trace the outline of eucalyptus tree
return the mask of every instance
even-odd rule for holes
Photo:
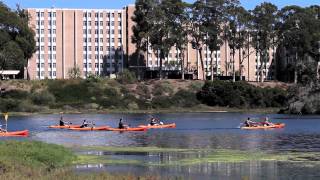
[[[223,24],[225,24],[228,22],[225,22],[227,15],[226,13],[229,8],[239,3],[238,2],[237,0],[208,0],[204,3],[206,4],[205,9],[206,19],[204,25],[206,29],[207,32],[206,37],[204,42],[208,47],[211,52],[210,54],[211,62],[211,80],[213,80],[213,76],[214,72],[213,67],[213,60],[212,55],[215,50],[215,60],[216,58],[215,67],[216,75],[218,75],[218,55],[217,51],[220,50],[220,46],[222,46],[223,42],[221,36]]]
[[[134,15],[131,20],[135,23],[132,29],[133,33],[132,38],[132,43],[134,43],[136,47],[136,53],[137,55],[136,60],[136,64],[138,73],[138,80],[140,80],[140,65],[142,62],[142,54],[147,50],[149,33],[150,25],[151,27],[149,20],[148,22],[148,17],[151,13],[156,3],[156,0],[136,0],[135,4],[135,8]]]
[[[172,33],[172,28],[173,30],[171,17],[173,17],[173,13],[175,13],[175,9],[173,7],[173,3],[177,1],[174,0],[158,0],[158,2],[154,4],[153,8],[152,6],[152,11],[147,18],[149,23],[150,23],[149,34],[149,42],[152,48],[158,56],[159,58],[159,78],[161,81],[162,77],[162,64],[164,58],[168,57],[170,50],[174,45],[175,43],[175,38],[173,38]]]
[[[194,3],[189,6],[188,11],[188,33],[191,39],[192,48],[196,49],[198,55],[197,56],[197,65],[198,79],[199,77],[199,69],[198,65],[199,63],[198,54],[200,58],[200,59],[202,74],[202,79],[204,80],[206,79],[206,75],[204,69],[204,64],[202,54],[203,46],[205,41],[205,37],[207,37],[207,29],[205,26],[206,20],[207,22],[206,15],[206,7],[205,0],[196,0]]]
[[[188,12],[186,9],[188,5],[187,3],[183,2],[180,0],[171,0],[171,3],[169,7],[171,9],[171,13],[167,15],[169,15],[169,21],[171,28],[171,39],[172,37],[175,44],[176,49],[178,50],[177,55],[176,54],[178,60],[180,60],[181,72],[182,77],[181,77],[184,81],[185,77],[185,52],[188,45],[188,16]]]
[[[294,61],[290,63],[293,68],[294,72],[294,82],[298,84],[298,80],[301,75],[303,71],[310,71],[309,67],[306,67],[307,63],[306,61],[306,56],[310,56],[317,60],[317,54],[319,54],[318,43],[320,40],[320,23],[317,15],[313,13],[313,11],[309,9],[296,6],[288,6],[283,8],[280,12],[281,22],[279,26],[279,37],[281,44],[286,50],[290,56],[294,57]],[[315,69],[313,74],[316,74]]]
[[[251,12],[252,18],[250,24],[251,24],[252,44],[259,56],[258,66],[258,72],[260,77],[260,81],[264,83],[264,73],[266,72],[267,64],[267,63],[269,59],[269,52],[270,48],[275,46],[276,44],[276,35],[277,35],[275,27],[277,23],[278,18],[277,13],[278,15],[278,10],[276,6],[271,3],[270,3],[265,2],[260,5],[256,6]]]

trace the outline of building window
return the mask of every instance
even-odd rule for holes
[[[44,12],[41,12],[41,17],[44,17]]]
[[[91,17],[91,13],[88,13],[88,17]]]
[[[100,17],[103,17],[103,13],[100,13]]]
[[[41,23],[39,24],[44,25],[44,21],[40,21]]]
[[[88,46],[88,50],[91,51],[91,46]]]
[[[87,17],[86,11],[84,14],[83,12],[83,17]]]
[[[95,26],[98,26],[98,21],[95,21]]]
[[[118,17],[121,18],[121,13],[118,13]]]
[[[95,31],[95,34],[99,34],[97,33],[99,32],[97,28]]]
[[[41,34],[44,34],[44,29],[41,29]]]
[[[44,71],[41,71],[41,76],[44,76]]]
[[[97,13],[95,13],[95,17],[98,17],[99,14]]]
[[[91,26],[91,21],[88,21],[88,26]]]
[[[53,59],[56,59],[56,54],[53,54]],[[54,62],[54,64],[55,64],[55,63]]]
[[[88,34],[91,34],[91,29],[88,29]]]
[[[91,42],[91,38],[88,38],[88,42]]]
[[[56,29],[53,29],[53,34],[56,34]]]
[[[83,34],[86,34],[87,32],[87,30],[85,28],[83,31]]]
[[[112,21],[111,24],[111,26],[114,26],[114,21]]]
[[[83,56],[83,59],[86,59],[87,57],[85,53]]]
[[[40,63],[37,63],[37,68],[40,68]]]
[[[101,29],[100,32],[100,34],[103,34],[103,29]]]
[[[87,26],[87,21],[83,21],[83,25],[86,26]]]
[[[112,28],[111,34],[114,34],[114,30]]]
[[[100,21],[100,26],[103,26],[103,21]]]
[[[56,71],[53,71],[53,76],[56,76]]]
[[[89,54],[88,57],[88,59],[91,59],[91,54]]]
[[[95,63],[95,68],[98,68],[98,63]]]
[[[41,42],[44,42],[44,37],[39,38],[41,39]]]
[[[36,13],[38,18],[39,16],[40,18],[40,13],[39,12]]]
[[[118,39],[118,43],[121,43],[121,40],[123,39],[119,38]]]
[[[121,20],[120,22],[119,20],[118,25],[121,26],[122,24]]]
[[[56,21],[52,21],[54,27],[55,25],[56,27]]]
[[[56,12],[53,12],[53,17],[56,17]]]
[[[100,51],[103,51],[103,46],[100,46]]]
[[[99,50],[98,46],[95,46],[95,51],[98,51]]]
[[[40,57],[42,59],[44,59],[44,54],[41,54]]]
[[[114,17],[114,13],[113,12],[111,16],[112,16],[113,19]]]
[[[53,46],[53,51],[56,51],[56,46]]]
[[[100,42],[103,42],[103,38],[100,38]]]
[[[96,59],[98,59],[98,55],[96,53],[95,58]]]
[[[87,47],[85,46],[83,46],[83,50],[86,51],[87,51]]]
[[[84,63],[83,65],[86,69],[88,67],[86,65],[88,64]]]
[[[98,38],[95,38],[95,42],[98,42]]]
[[[114,39],[113,37],[111,42],[114,43]]]

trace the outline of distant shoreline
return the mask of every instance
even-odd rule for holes
[[[201,109],[194,108],[190,108],[180,109],[182,108],[174,109],[160,109],[138,110],[125,110],[105,109],[101,110],[89,109],[76,109],[72,110],[52,109],[44,111],[34,112],[9,112],[10,116],[29,116],[36,115],[55,114],[59,114],[63,111],[63,114],[123,114],[142,114],[140,113],[146,114],[150,114],[169,113],[167,114],[176,113],[243,113],[264,114],[276,114],[278,113],[280,109],[278,108],[269,108],[243,109],[235,108],[215,107],[208,107]]]

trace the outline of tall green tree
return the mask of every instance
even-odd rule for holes
[[[258,66],[258,72],[260,77],[260,81],[264,83],[264,76],[267,76],[266,72],[267,68],[267,63],[269,59],[269,50],[276,45],[276,35],[277,35],[275,26],[276,26],[278,18],[278,9],[274,4],[265,2],[260,5],[256,6],[251,12],[252,18],[250,24],[251,24],[252,44],[256,51],[259,56]]]
[[[210,54],[211,62],[211,80],[213,80],[214,70],[214,66],[212,54],[215,52],[215,60],[216,58],[215,67],[215,72],[217,76],[218,74],[218,55],[217,51],[220,50],[220,46],[224,43],[221,37],[222,30],[223,32],[222,26],[223,28],[222,24],[227,24],[226,20],[228,15],[226,13],[229,8],[230,10],[230,7],[234,6],[239,3],[238,2],[237,0],[207,0],[205,3],[205,14],[206,20],[204,24],[205,28],[206,28],[207,34],[206,38],[204,42],[208,47],[211,52]]]
[[[153,9],[154,5],[155,7],[156,0],[136,0],[135,4],[135,8],[134,15],[132,18],[133,22],[135,22],[135,24],[132,29],[133,32],[132,41],[136,46],[136,62],[135,64],[137,68],[137,75],[139,81],[141,77],[140,70],[140,64],[142,64],[143,59],[143,52],[146,52],[148,44],[148,40],[150,27],[150,22],[149,24],[148,18]]]
[[[13,69],[17,69],[22,71],[27,65],[28,59],[31,58],[36,49],[36,44],[34,39],[35,35],[32,29],[28,26],[29,16],[25,10],[21,10],[18,6],[17,11],[14,11],[7,7],[4,3],[0,2],[0,70]]]
[[[177,56],[177,58],[181,67],[181,77],[184,81],[185,77],[185,53],[188,43],[188,27],[187,29],[188,23],[188,12],[186,9],[188,5],[180,0],[173,0],[171,5],[170,6],[171,12],[169,20],[170,26],[172,27],[170,32],[171,36],[171,37],[175,43],[175,46],[178,51]]]
[[[148,21],[150,25],[149,32],[149,42],[152,48],[155,52],[156,55],[157,53],[160,60],[159,61],[159,77],[160,81],[163,77],[162,72],[163,59],[164,59],[169,56],[168,55],[170,51],[170,50],[174,45],[175,44],[173,36],[171,35],[173,26],[172,28],[171,18],[175,12],[175,9],[172,8],[175,1],[176,0],[163,0],[154,4],[152,8],[152,13],[150,13],[148,17]]]
[[[189,11],[188,16],[189,14],[188,21],[188,33],[191,39],[191,43],[193,48],[196,49],[197,53],[198,53],[197,58],[197,71],[199,76],[199,66],[198,68],[199,61],[198,56],[199,54],[202,73],[202,79],[205,80],[206,78],[206,74],[204,68],[204,64],[202,54],[203,47],[205,40],[207,36],[207,30],[205,26],[206,20],[207,22],[206,15],[206,7],[205,0],[196,0],[188,9]]]

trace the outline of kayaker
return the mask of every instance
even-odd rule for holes
[[[65,126],[67,122],[63,121],[63,116],[61,115],[59,123],[60,126]]]
[[[157,120],[156,119],[152,117],[149,124],[152,126],[157,125]]]
[[[122,121],[122,118],[120,118],[118,126],[119,129],[123,129],[128,128],[128,125],[124,125]]]
[[[81,128],[88,127],[89,124],[85,119],[80,127]]]
[[[264,122],[262,124],[265,126],[272,126],[274,124],[270,122],[269,121],[268,117],[265,117]]]
[[[251,121],[249,117],[248,118],[244,123],[245,126],[247,127],[251,127],[256,126],[256,122]]]

